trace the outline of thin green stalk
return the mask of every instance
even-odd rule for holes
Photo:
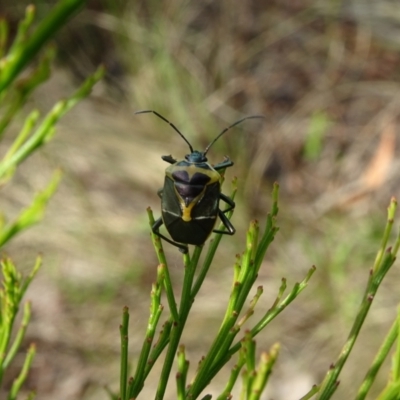
[[[179,319],[176,324],[172,326],[170,341],[160,378],[155,399],[159,400],[163,399],[175,356],[183,330],[185,324],[192,305],[191,289],[192,287],[195,271],[197,265],[192,263],[188,254],[184,254],[185,273],[179,310]],[[198,253],[201,252],[201,248],[195,247],[194,253]],[[198,259],[198,255],[194,255],[192,259]]]
[[[232,369],[231,372],[229,379],[222,393],[218,396],[216,400],[225,400],[229,397],[232,390],[237,380],[241,370],[244,365],[246,360],[244,356],[240,356],[238,361]]]
[[[48,47],[39,62],[36,68],[30,73],[28,77],[19,80],[13,87],[9,96],[6,97],[7,101],[6,108],[0,119],[0,136],[2,135],[5,129],[9,124],[18,111],[19,112],[29,96],[34,89],[49,78],[51,74],[51,64],[55,56],[55,52],[53,47]]]
[[[158,339],[151,352],[149,356],[148,362],[146,366],[145,373],[145,378],[147,377],[151,370],[154,364],[165,348],[168,345],[172,327],[173,325],[171,317],[170,320],[166,321],[163,326]]]
[[[308,282],[315,270],[313,267],[308,273],[305,279],[299,284],[297,282],[291,292],[283,301],[279,303],[281,297],[286,287],[285,280],[283,280],[278,296],[270,310],[268,310],[264,317],[251,329],[250,333],[253,338],[270,322],[292,302],[305,288]],[[208,372],[208,377],[205,381],[209,380],[218,373],[218,372],[228,361],[233,355],[241,349],[242,345],[241,340],[228,350],[223,357],[213,364],[212,368]]]
[[[34,5],[31,4],[26,7],[24,19],[19,22],[16,35],[14,40],[9,50],[9,53],[13,53],[20,46],[22,46],[27,37],[29,33],[29,29],[31,28],[35,18],[36,14],[36,9]]]
[[[133,384],[128,394],[128,398],[136,397],[143,387],[145,379],[145,372],[155,333],[163,308],[161,302],[162,276],[158,275],[156,284],[153,284],[151,295],[151,301],[150,314],[147,328],[138,363],[133,381]]]
[[[165,291],[167,296],[167,299],[172,317],[173,321],[177,321],[179,317],[175,297],[171,280],[168,267],[166,265],[162,264],[158,268],[163,271],[162,272],[164,276],[163,282]]]
[[[26,330],[28,326],[30,320],[31,314],[31,306],[30,302],[26,302],[24,306],[24,310],[21,325],[11,346],[2,365],[2,370],[6,370],[17,353],[19,348],[21,347],[22,341],[25,336]]]
[[[201,365],[194,381],[188,392],[188,396],[196,397],[210,380],[214,377],[215,365],[219,369],[226,361],[221,366],[220,361],[224,359],[235,337],[240,330],[240,326],[235,325],[257,275],[254,259],[257,255],[265,255],[259,250],[261,244],[265,249],[271,242],[275,233],[274,221],[271,217],[267,223],[267,228],[262,237],[258,246],[258,223],[253,221],[247,234],[246,251],[242,259],[241,267],[237,271],[237,281],[234,283],[227,310],[219,332],[208,353]],[[278,209],[275,203],[278,199],[278,186],[275,185],[273,195],[274,200],[273,207],[273,212],[277,213]]]
[[[373,268],[373,272],[374,272],[378,269],[382,262],[390,235],[393,225],[395,213],[397,206],[397,202],[395,198],[393,197],[388,208],[388,213],[387,222],[382,239],[380,249],[378,252]]]
[[[400,398],[400,394],[399,396],[400,390],[400,381],[396,381],[398,382],[393,382],[389,383],[389,384],[377,398],[376,400],[399,400]]]
[[[248,286],[244,287],[242,281],[248,278],[251,260],[251,256],[247,254],[253,254],[253,245],[256,243],[250,243],[257,238],[257,234],[252,234],[254,227],[250,227],[247,239],[247,248],[245,256],[243,256],[242,266],[239,275],[238,282],[235,282],[230,298],[227,310],[219,331],[211,347],[201,365],[194,381],[188,392],[188,397],[192,396],[194,398],[201,392],[200,387],[204,386],[205,382],[209,380],[207,377],[214,363],[223,356],[224,352],[228,349],[239,329],[234,328],[240,312],[244,303],[239,303],[240,296],[248,289]],[[245,299],[248,295],[241,297]]]
[[[89,77],[73,95],[66,100],[58,102],[48,114],[37,129],[13,155],[0,163],[0,180],[7,172],[7,171],[15,167],[19,164],[35,151],[39,147],[51,139],[54,134],[55,130],[54,126],[62,116],[81,100],[89,94],[94,84],[104,76],[105,72],[104,68],[100,66],[93,75]]]
[[[10,347],[11,334],[14,324],[15,318],[18,312],[21,301],[30,283],[40,267],[41,263],[41,257],[37,257],[36,263],[27,278],[23,279],[22,275],[18,271],[10,259],[5,259],[1,261],[3,276],[3,287],[0,291],[0,304],[2,308],[0,311],[0,380],[1,383],[5,371],[15,356],[23,340],[30,317],[30,302],[26,303],[24,307],[24,311],[20,327],[13,342]]]
[[[313,266],[308,272],[305,278],[300,283],[296,283],[290,293],[286,297],[286,298],[279,303],[279,295],[275,303],[267,312],[255,326],[251,330],[253,338],[262,330],[286,308],[303,290],[307,287],[308,283],[316,269]],[[286,282],[284,280],[281,288],[286,287]],[[236,346],[231,349],[233,350]]]
[[[314,385],[308,393],[299,399],[300,400],[308,400],[312,399],[313,396],[319,391],[320,387],[316,385]]]
[[[361,303],[355,320],[347,340],[337,360],[333,366],[328,372],[320,387],[320,391],[317,400],[328,400],[337,388],[338,381],[338,377],[354,345],[360,331],[371,306],[374,297],[379,285],[375,284],[374,279],[372,279],[371,284],[367,289],[363,299]],[[388,253],[387,261],[392,264],[394,260]]]
[[[392,325],[376,356],[363,381],[361,385],[355,398],[355,400],[364,400],[366,397],[378,373],[392,346],[394,342],[398,336],[398,321],[396,320]]]
[[[238,325],[241,327],[239,328],[243,327],[244,323],[254,314],[255,307],[258,302],[258,301],[263,293],[263,288],[264,287],[261,286],[257,287],[256,293],[253,298],[250,302],[250,306],[238,322]]]
[[[238,292],[233,301],[234,303],[231,314],[235,316],[234,322],[235,326],[231,327],[226,333],[223,333],[224,339],[220,346],[217,354],[213,356],[213,367],[222,358],[223,358],[231,345],[244,322],[254,312],[254,308],[258,300],[262,293],[262,288],[259,288],[255,296],[250,303],[250,307],[238,323],[237,319],[242,310],[256,278],[254,271],[254,264],[252,258],[257,248],[256,243],[258,236],[258,222],[253,221],[248,232],[247,246],[247,250],[243,258],[241,269],[238,279],[237,286],[240,290]],[[212,369],[212,367],[207,369],[208,371]]]
[[[246,374],[244,375],[245,379],[244,380],[243,385],[246,389],[246,398],[249,398],[254,379],[255,379],[256,357],[256,345],[254,340],[253,340],[249,331],[246,331],[243,339],[242,340],[242,345],[244,348],[244,352],[246,356]]]
[[[120,400],[128,400],[126,396],[127,392],[128,367],[128,345],[129,339],[128,335],[129,319],[129,311],[128,307],[124,307],[123,312],[122,324],[120,326],[121,353],[120,378]]]
[[[398,252],[400,247],[400,229],[399,229],[396,241],[393,247],[393,254],[397,255]]]
[[[391,379],[394,383],[395,382],[400,380],[400,328],[399,330],[400,324],[400,308],[398,308],[397,317],[397,337],[396,350],[393,356],[392,361]]]
[[[4,18],[0,17],[0,57],[1,59],[4,55],[6,50],[7,41],[9,36],[9,27],[6,20]]]
[[[255,377],[253,379],[248,397],[248,400],[259,400],[264,390],[270,376],[272,372],[272,369],[277,359],[279,352],[280,347],[277,343],[270,349],[269,353],[263,352],[260,359],[259,365],[257,369]]]
[[[23,127],[17,137],[9,148],[2,161],[9,159],[21,146],[26,140],[30,134],[40,115],[38,111],[36,109],[30,113],[26,119]]]
[[[222,347],[225,347],[224,344],[228,336],[231,329],[233,328],[238,317],[238,315],[235,311],[231,316],[227,318],[221,327],[212,345],[205,358],[199,367],[199,370],[193,383],[188,391],[188,398],[196,398],[209,381],[208,376],[214,361]]]
[[[272,200],[273,200],[271,212],[267,216],[265,229],[262,237],[258,246],[254,262],[255,264],[255,270],[258,272],[266,253],[267,249],[274,239],[275,235],[279,229],[276,225],[276,218],[278,214],[279,210],[278,204],[279,198],[279,186],[276,182],[273,187],[272,196]]]
[[[162,264],[168,267],[168,265],[163,248],[162,242],[161,238],[157,235],[155,235],[151,230],[151,236],[154,247],[156,251],[157,259],[158,257],[159,264]],[[147,211],[150,226],[150,230],[155,222],[153,213],[150,207],[148,207],[146,211]]]
[[[193,285],[191,297],[195,298],[202,285],[210,267],[215,255],[217,249],[222,238],[222,234],[216,233],[213,237],[210,242],[207,253],[203,262],[202,266],[194,284]],[[227,213],[228,220],[230,219],[233,213]],[[222,224],[218,229],[224,229]]]
[[[189,366],[189,361],[186,359],[185,348],[183,345],[180,345],[178,351],[177,355],[178,361],[178,371],[176,375],[177,387],[177,394],[178,400],[185,400],[185,394],[187,374]]]
[[[22,386],[26,379],[33,360],[36,353],[36,348],[35,344],[30,345],[30,346],[22,368],[19,375],[18,376],[14,381],[10,390],[7,400],[16,400],[18,394]]]
[[[48,202],[56,190],[61,179],[61,171],[58,170],[54,173],[52,178],[46,188],[37,194],[30,205],[20,213],[16,220],[11,223],[6,225],[0,232],[0,248],[14,236],[30,226],[37,223],[42,219]]]
[[[26,291],[42,265],[42,256],[38,255],[36,259],[33,267],[31,271],[27,277],[23,280],[21,285],[20,294],[21,298],[25,295]]]
[[[370,275],[365,292],[354,322],[347,340],[336,362],[328,372],[325,377],[320,387],[318,400],[328,400],[336,390],[338,383],[338,377],[352,349],[367,315],[380,284],[388,271],[395,261],[396,254],[391,252],[390,248],[386,250],[387,240],[389,238],[393,224],[393,220],[397,205],[396,201],[393,197],[388,208],[388,218],[381,245],[372,270],[371,269]],[[397,236],[397,241],[400,239]]]
[[[25,37],[25,39],[21,44],[14,48],[0,74],[0,93],[12,83],[16,77],[38,52],[47,41],[54,36],[55,32],[59,29],[75,14],[81,9],[86,2],[85,0],[60,0],[39,24],[33,33]]]

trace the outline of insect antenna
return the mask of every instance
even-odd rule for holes
[[[176,126],[160,114],[157,112],[153,110],[141,110],[136,112],[135,113],[135,114],[152,113],[154,114],[167,123],[179,134],[188,145],[192,154],[194,151],[192,146],[182,133],[179,130]]]
[[[224,134],[229,130],[235,126],[239,124],[248,119],[262,118],[266,118],[264,116],[260,115],[255,115],[251,116],[248,116],[241,119],[237,121],[223,130],[222,131],[222,132],[218,134],[216,138],[207,146],[203,154],[205,156],[213,144]]]

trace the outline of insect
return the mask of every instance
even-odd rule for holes
[[[221,162],[213,166],[209,164],[206,155],[213,144],[224,134],[233,127],[248,119],[257,118],[264,118],[263,116],[255,115],[242,118],[220,132],[212,142],[201,152],[193,149],[192,145],[173,123],[154,110],[141,110],[134,114],[152,113],[170,125],[183,139],[189,145],[190,153],[182,160],[176,160],[170,154],[161,158],[171,165],[165,170],[164,187],[157,192],[161,199],[162,217],[156,220],[152,227],[153,233],[178,248],[184,253],[188,252],[188,244],[197,245],[203,245],[209,235],[213,232],[231,235],[235,234],[235,228],[225,214],[235,208],[235,202],[221,192],[222,177],[218,171],[231,167],[234,163],[227,157]],[[219,217],[226,230],[220,230],[214,229],[217,217]],[[172,240],[160,233],[160,227],[164,224]],[[219,208],[219,200],[224,201],[228,206],[224,211]]]

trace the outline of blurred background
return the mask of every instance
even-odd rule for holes
[[[94,0],[55,37],[58,55],[52,78],[36,92],[26,111],[37,108],[45,114],[59,98],[69,95],[101,62],[108,68],[108,76],[88,98],[63,118],[53,141],[23,164],[1,200],[1,208],[11,217],[29,203],[34,192],[45,186],[55,168],[62,167],[65,177],[42,223],[12,241],[5,250],[20,267],[30,268],[38,252],[44,254],[44,265],[27,296],[33,303],[33,320],[27,342],[36,341],[39,350],[27,386],[38,389],[38,400],[107,399],[103,386],[118,390],[119,325],[123,305],[131,309],[131,360],[137,355],[147,321],[151,283],[155,280],[157,261],[150,240],[146,209],[150,205],[157,216],[161,213],[157,191],[162,185],[166,163],[159,157],[170,154],[179,159],[189,152],[186,143],[166,124],[151,114],[133,115],[139,109],[155,109],[175,124],[200,151],[224,128],[245,115],[264,114],[266,121],[248,120],[222,137],[208,153],[210,163],[218,163],[227,154],[236,164],[227,171],[224,192],[229,193],[231,177],[238,176],[237,208],[232,220],[237,230],[235,237],[223,239],[215,263],[197,299],[183,339],[193,368],[208,347],[222,318],[231,283],[234,254],[242,252],[248,222],[256,217],[263,226],[271,204],[270,197],[273,181],[280,183],[280,230],[260,271],[259,282],[265,289],[258,306],[260,316],[273,303],[283,276],[287,278],[289,287],[302,279],[313,264],[318,268],[307,290],[256,339],[259,352],[279,340],[282,347],[265,399],[297,400],[322,378],[346,339],[378,248],[391,195],[399,197],[398,116],[400,109],[400,6],[397,0],[326,0],[161,1]],[[399,272],[395,265],[374,303],[358,343],[342,375],[336,399],[352,398],[397,312]],[[29,1],[1,0],[0,11],[15,28]],[[183,275],[180,252],[166,244],[173,282],[179,292]],[[228,369],[210,385],[209,393],[216,395],[223,387]],[[44,17],[55,1],[35,1],[39,18]],[[387,378],[387,371],[382,370],[370,398],[374,399]],[[153,397],[158,365],[142,398]],[[168,398],[174,400],[175,386],[172,378]],[[21,126],[14,126],[7,133],[9,141]]]

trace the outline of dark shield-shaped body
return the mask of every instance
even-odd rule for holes
[[[207,163],[199,163],[195,164],[185,161],[181,161],[167,167],[162,196],[162,216],[165,226],[173,240],[180,243],[196,245],[202,245],[213,230],[217,219],[221,186],[221,176]]]

